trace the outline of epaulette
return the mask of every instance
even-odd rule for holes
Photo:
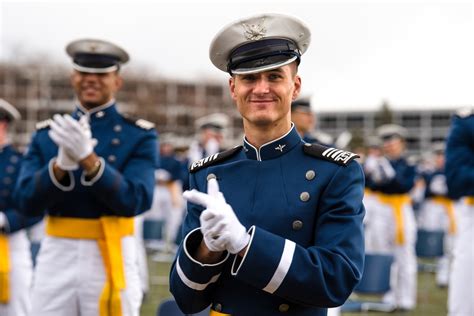
[[[456,111],[456,115],[460,117],[461,118],[465,118],[470,116],[474,114],[474,109],[471,105],[471,107],[466,107],[459,109]]]
[[[45,128],[49,127],[52,121],[51,119],[47,119],[36,123],[36,125],[35,125],[37,130],[45,129]]]
[[[342,166],[348,166],[349,162],[356,158],[359,158],[359,155],[351,152],[335,148],[323,146],[315,143],[311,144],[306,142],[303,147],[304,153],[309,155],[329,161],[338,164]]]
[[[145,130],[150,130],[156,127],[154,123],[143,119],[135,118],[131,116],[127,115],[123,115],[124,119],[129,122]]]
[[[204,168],[225,160],[231,157],[241,150],[243,146],[241,145],[240,145],[233,148],[210,156],[199,160],[194,162],[190,167],[189,171],[190,173],[194,173]]]

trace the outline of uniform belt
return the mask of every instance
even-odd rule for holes
[[[9,253],[9,248],[8,239],[7,235],[0,233],[0,303],[4,304],[8,303],[10,298],[9,283],[10,262]]]
[[[466,198],[466,202],[469,206],[470,205],[474,206],[474,196],[470,196]]]
[[[405,242],[404,227],[403,210],[403,206],[411,202],[410,196],[407,194],[395,194],[391,195],[380,193],[376,194],[382,203],[391,205],[393,208],[393,212],[395,219],[395,243],[402,246]]]
[[[449,223],[449,233],[451,234],[455,234],[457,229],[454,210],[454,204],[452,200],[446,197],[442,196],[434,196],[431,198],[433,202],[441,205],[445,207],[444,208],[448,217]]]
[[[125,287],[125,281],[121,243],[122,237],[134,234],[134,219],[114,216],[105,216],[97,219],[66,218],[49,216],[46,222],[46,233],[51,236],[62,238],[85,239],[93,239],[97,240],[103,260],[107,277],[107,281],[102,291],[99,303],[100,316],[122,316],[120,293]]]
[[[213,316],[231,316],[231,314],[227,314],[216,311],[212,309],[210,310],[210,314],[208,315]]]

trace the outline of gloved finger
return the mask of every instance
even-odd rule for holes
[[[214,248],[209,250],[216,251],[221,251],[225,250],[225,246],[227,241],[225,238],[218,238],[216,239],[209,239],[205,240],[206,243],[206,241],[212,246],[210,247]]]
[[[67,113],[64,117],[65,121],[69,128],[73,129],[75,132],[82,133],[84,132],[83,128],[79,122],[73,118],[68,114]]]
[[[213,199],[208,194],[200,192],[194,189],[190,191],[188,190],[184,192],[183,191],[183,196],[187,201],[206,207],[206,208],[212,203]]]
[[[89,126],[89,115],[84,115],[80,117],[79,122],[81,126]]]
[[[98,140],[95,138],[91,139],[92,148],[93,147],[94,147],[98,144]]]
[[[53,117],[53,122],[54,122],[58,125],[64,129],[67,129],[68,127],[68,125],[63,116],[59,114],[55,114]]]
[[[213,196],[211,197],[216,197],[220,191],[219,190],[219,186],[217,181],[215,178],[211,178],[207,183],[207,191],[208,195]]]
[[[53,130],[49,130],[48,133],[49,136],[53,141],[56,145],[61,146],[65,145],[67,143],[65,139],[59,135],[58,134],[57,132]]]
[[[221,222],[219,219],[215,218],[214,218],[208,221],[200,221],[201,226],[202,230],[206,231],[213,230],[215,226],[216,228],[220,221]]]
[[[207,233],[214,238],[223,234],[225,230],[227,225],[226,224],[222,222],[218,222],[218,223],[210,227],[206,230],[205,229],[206,233]]]
[[[67,133],[67,128],[63,127],[61,124],[56,122],[57,121],[51,120],[50,126],[50,130],[54,130],[61,133]]]

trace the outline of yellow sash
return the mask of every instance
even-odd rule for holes
[[[435,196],[431,198],[435,203],[440,204],[444,207],[445,211],[447,214],[449,222],[449,233],[451,234],[455,234],[457,229],[454,210],[454,204],[452,200],[446,197],[442,196]]]
[[[107,279],[101,294],[99,302],[100,316],[122,316],[120,290],[125,289],[125,281],[122,252],[121,247],[121,238],[125,236],[133,235],[134,231],[134,222],[133,218],[128,218],[112,216],[106,216],[99,219],[66,218],[56,217],[48,217],[46,223],[46,231],[48,235],[63,238],[86,239],[95,239],[98,243],[104,263]]]
[[[466,202],[469,206],[470,205],[474,206],[474,196],[470,196],[466,198]]]
[[[10,298],[9,285],[9,278],[10,266],[8,237],[4,234],[0,233],[0,304],[7,304]]]
[[[378,193],[377,195],[380,201],[385,204],[388,204],[393,207],[393,212],[395,220],[395,243],[398,245],[403,245],[405,242],[404,229],[403,210],[403,206],[411,202],[411,200],[408,194],[395,194],[387,195],[389,194]]]
[[[231,314],[229,314],[221,313],[211,309],[210,312],[210,314],[208,315],[213,316],[231,316]]]

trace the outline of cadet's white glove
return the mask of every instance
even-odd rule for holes
[[[66,171],[71,170],[76,170],[80,167],[79,166],[78,162],[67,153],[63,146],[59,146],[58,151],[58,153],[56,161],[57,166],[61,169]]]
[[[441,175],[436,175],[438,176],[434,176],[430,184],[430,190],[431,190],[433,194],[440,195],[446,195],[448,191],[446,181],[445,176]]]
[[[377,166],[372,172],[372,178],[374,182],[379,183],[386,182],[394,178],[396,174],[396,173],[392,166],[387,158],[383,157],[379,157],[377,160]]]
[[[6,223],[7,219],[6,220],[6,215],[2,212],[0,212],[0,229],[4,227]]]
[[[53,116],[53,120],[49,134],[53,141],[60,147],[64,148],[67,154],[72,159],[77,162],[85,158],[93,152],[93,148],[97,144],[97,140],[93,139],[89,124],[85,115],[78,121],[74,119],[69,115],[67,114],[63,116],[57,114]]]
[[[206,245],[211,251],[221,251],[226,250],[235,255],[248,245],[250,237],[245,227],[241,224],[230,205],[226,203],[224,196],[219,190],[217,179],[210,179],[208,182],[208,194],[195,190],[183,192],[184,199],[207,208],[201,213],[200,219],[201,225],[201,230],[203,234]]]

